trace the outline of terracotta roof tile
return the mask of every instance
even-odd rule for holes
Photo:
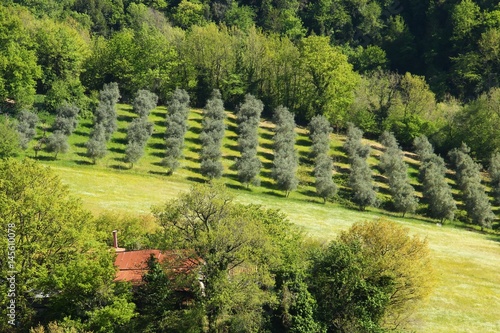
[[[179,252],[171,251],[167,251],[163,252],[159,250],[141,250],[116,253],[115,265],[118,269],[116,276],[115,281],[128,281],[134,284],[140,284],[142,281],[142,277],[147,271],[147,262],[151,255],[152,255],[161,263],[168,265],[171,270],[175,272],[181,272],[188,273],[201,262],[199,260],[182,258]]]

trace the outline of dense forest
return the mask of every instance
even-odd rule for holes
[[[409,147],[415,137],[425,134],[442,154],[466,141],[478,159],[486,161],[499,146],[497,101],[499,81],[500,9],[495,1],[386,1],[350,0],[294,1],[133,1],[121,0],[5,1],[0,10],[0,78],[0,96],[4,109],[37,107],[39,111],[52,112],[65,100],[71,100],[86,114],[93,110],[98,92],[105,83],[118,82],[123,101],[130,100],[138,89],[147,89],[157,94],[161,103],[165,103],[176,87],[186,89],[194,105],[202,107],[214,88],[219,89],[228,108],[235,108],[249,92],[265,102],[264,116],[279,105],[289,107],[300,124],[319,114],[325,115],[337,130],[345,129],[348,121],[352,122],[370,135],[380,135],[383,130],[391,130],[404,147]]]

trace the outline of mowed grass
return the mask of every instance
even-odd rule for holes
[[[355,222],[385,217],[396,221],[409,228],[412,234],[427,238],[432,251],[436,280],[436,286],[429,299],[418,311],[412,323],[413,331],[421,332],[500,332],[500,237],[493,234],[483,234],[465,229],[447,225],[439,227],[432,221],[420,217],[406,218],[377,209],[361,212],[333,203],[321,204],[322,200],[314,196],[314,180],[311,175],[313,167],[308,159],[309,140],[304,129],[297,129],[297,148],[302,166],[298,169],[302,185],[287,198],[279,191],[273,189],[271,176],[272,160],[272,124],[263,121],[259,130],[260,138],[259,156],[263,164],[261,175],[262,186],[246,189],[237,181],[237,172],[233,166],[238,156],[235,116],[228,112],[226,136],[223,143],[224,180],[236,196],[236,200],[245,203],[254,203],[284,211],[292,222],[303,228],[307,235],[326,243]],[[106,157],[93,166],[85,155],[85,145],[92,125],[90,120],[81,121],[75,133],[70,137],[71,151],[54,161],[49,154],[39,153],[40,160],[54,170],[69,187],[71,192],[81,197],[84,205],[96,215],[108,211],[139,215],[148,214],[152,205],[161,204],[188,190],[193,183],[205,181],[199,173],[200,132],[202,115],[200,110],[192,110],[189,119],[189,128],[181,168],[169,177],[160,163],[164,152],[163,136],[165,131],[164,120],[166,109],[162,107],[155,109],[150,116],[150,121],[155,122],[155,132],[149,141],[144,157],[131,169],[123,160],[126,143],[126,128],[135,115],[131,111],[129,106],[120,105],[119,116],[119,128],[108,145],[110,151]],[[342,149],[343,137],[333,135],[331,145],[337,170],[336,181],[344,182],[349,167]],[[377,169],[373,168],[376,182],[382,192],[380,199],[387,197],[387,185]],[[418,167],[411,154],[407,154],[412,182],[417,186],[416,173]],[[377,156],[382,153],[377,144],[370,141],[372,148],[371,164],[377,164]]]

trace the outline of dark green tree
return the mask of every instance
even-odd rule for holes
[[[495,217],[492,211],[491,205],[485,191],[484,187],[481,183],[481,177],[480,172],[481,166],[473,161],[469,154],[471,149],[463,142],[460,149],[453,149],[449,154],[455,165],[456,169],[457,182],[461,191],[467,213],[472,222],[480,226],[482,231],[484,227],[491,227],[491,222]]]
[[[238,148],[241,154],[241,156],[236,163],[236,166],[238,170],[238,177],[240,181],[248,187],[250,183],[258,186],[260,183],[258,176],[260,171],[261,163],[257,155],[258,139],[258,131],[260,119],[260,116],[263,110],[263,103],[250,94],[247,94],[243,103],[239,108],[237,112],[238,132]]]
[[[429,294],[433,281],[433,274],[427,242],[416,237],[411,237],[407,229],[393,222],[384,219],[354,224],[349,230],[344,232],[326,249],[313,256],[309,285],[313,294],[318,301],[318,315],[328,332],[386,332],[396,327],[403,328],[409,317]]]
[[[295,149],[295,124],[294,117],[286,107],[280,106],[275,109],[273,117],[275,125],[275,133],[273,139],[274,158],[273,163],[272,176],[276,183],[278,189],[285,191],[285,196],[288,197],[289,193],[296,188],[298,184],[298,180],[296,176],[298,161],[297,153]]]
[[[389,186],[394,206],[397,211],[402,212],[403,216],[408,212],[412,213],[417,209],[418,201],[413,186],[411,186],[408,175],[407,167],[403,159],[403,152],[399,147],[396,139],[392,133],[384,132],[380,139],[386,150],[380,159],[379,165],[388,179]]]
[[[212,97],[208,100],[204,110],[202,125],[202,132],[200,136],[202,147],[200,154],[201,162],[201,166],[200,168],[202,175],[209,179],[220,178],[223,172],[223,166],[221,162],[221,153],[222,141],[225,131],[224,119],[226,118],[223,102],[219,90],[213,90]]]
[[[174,271],[171,267],[167,267],[159,262],[153,255],[147,260],[148,272],[144,274],[142,279],[143,283],[138,287],[134,295],[134,301],[137,305],[138,315],[134,318],[131,326],[136,331],[156,333],[165,332],[203,332],[202,316],[203,312],[199,304],[194,302],[197,293],[199,293],[199,285],[194,272]],[[168,261],[168,266],[183,265],[183,262]],[[181,256],[178,260],[182,260]]]
[[[166,118],[166,125],[167,129],[166,134],[166,150],[165,157],[162,161],[162,164],[167,168],[169,173],[171,173],[180,166],[179,159],[183,156],[182,152],[184,147],[184,137],[188,127],[187,123],[189,112],[189,101],[190,101],[188,93],[182,89],[176,89],[167,105],[168,112]]]
[[[381,322],[389,302],[390,295],[393,291],[390,277],[370,279],[364,277],[369,265],[366,258],[361,255],[360,245],[346,244],[339,242],[333,242],[325,251],[314,258],[311,273],[310,288],[318,303],[318,316],[320,320],[326,327],[328,332],[383,332]]]

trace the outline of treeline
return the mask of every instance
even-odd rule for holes
[[[306,238],[281,212],[254,205],[239,205],[223,184],[216,183],[194,186],[191,191],[153,209],[153,217],[121,217],[109,214],[94,218],[81,207],[81,202],[68,194],[68,190],[50,170],[30,160],[20,161],[8,159],[0,161],[0,226],[6,237],[0,238],[0,293],[1,314],[6,320],[0,321],[0,331],[5,332],[55,333],[66,332],[350,332],[356,331],[389,332],[396,328],[401,331],[410,324],[408,319],[431,291],[433,275],[427,243],[397,224],[386,220],[357,223],[327,245],[320,245]],[[153,258],[148,261],[149,271],[142,276],[142,282],[134,287],[129,282],[115,281],[114,248],[110,248],[111,230],[121,229],[120,244],[130,249],[152,248],[167,251],[160,262]],[[8,251],[14,254],[14,259],[8,260]]]
[[[500,120],[495,110],[499,83],[496,76],[500,62],[495,54],[500,25],[497,4],[488,0],[477,4],[470,0],[423,4],[415,1],[365,1],[361,3],[350,0],[321,1],[307,4],[292,0],[279,2],[159,1],[42,1],[28,2],[10,0],[0,7],[1,65],[0,96],[3,110],[15,112],[33,106],[52,113],[65,102],[79,106],[83,116],[89,116],[98,102],[98,91],[106,84],[117,81],[124,101],[131,101],[138,90],[147,89],[158,95],[160,105],[167,102],[177,87],[187,91],[194,106],[202,107],[214,89],[218,89],[228,108],[234,109],[248,92],[264,101],[266,115],[282,104],[295,114],[298,122],[304,124],[317,114],[324,115],[337,129],[346,129],[349,121],[376,138],[385,130],[392,131],[405,148],[410,147],[413,140],[421,134],[427,135],[439,152],[445,153],[466,141],[476,158],[484,162],[500,147],[498,131]]]

